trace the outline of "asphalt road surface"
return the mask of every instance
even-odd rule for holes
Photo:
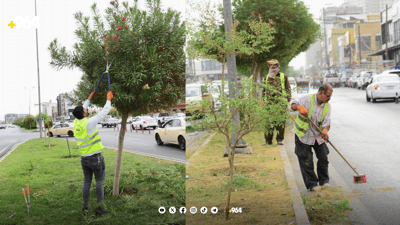
[[[126,133],[124,139],[124,150],[135,153],[143,155],[155,157],[157,158],[170,160],[178,162],[185,163],[186,161],[186,156],[185,151],[181,150],[178,145],[170,144],[165,144],[158,146],[155,140],[154,134],[154,130],[150,130],[150,135],[149,130],[139,131],[136,134],[136,130],[131,131],[129,127]],[[104,146],[113,149],[118,149],[118,142],[119,132],[113,128],[102,128],[101,125],[97,125],[102,142]]]
[[[11,150],[17,145],[26,141],[27,140],[40,137],[39,132],[27,132],[16,126],[13,128],[0,129],[0,159],[2,158]]]
[[[376,103],[366,102],[366,91],[350,88],[340,87],[342,88],[334,88],[333,94],[330,103],[332,107],[331,116],[331,128],[329,134],[331,142],[360,174],[366,174],[367,183],[357,184],[353,183],[353,175],[356,175],[329,144],[328,145],[330,152],[329,156],[330,166],[330,174],[334,174],[334,170],[336,170],[340,179],[331,179],[332,186],[336,185],[341,178],[344,182],[344,185],[351,189],[351,193],[358,194],[356,199],[364,212],[363,216],[369,216],[372,221],[366,222],[360,214],[354,215],[358,221],[362,221],[368,224],[399,224],[400,218],[400,149],[399,145],[400,137],[400,120],[399,116],[400,108],[400,104],[395,104],[394,100],[380,100]],[[301,176],[296,178],[299,187],[302,187],[301,192],[306,192]],[[307,93],[293,93],[293,98],[299,98]],[[287,149],[288,154],[294,154],[294,149]],[[354,213],[357,214],[358,209],[354,208]],[[316,89],[310,92],[315,93]]]

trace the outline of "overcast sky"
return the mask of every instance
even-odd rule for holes
[[[37,64],[36,41],[36,29],[32,27],[30,28],[19,28],[15,27],[12,29],[8,25],[11,21],[15,21],[18,16],[27,17],[32,20],[35,14],[35,7],[34,0],[2,0],[0,3],[0,21],[1,21],[0,32],[0,121],[4,119],[5,114],[11,113],[24,114],[29,114],[29,98],[31,98],[31,114],[36,115],[39,111],[38,106],[33,106],[39,102],[38,97],[38,79]],[[41,102],[56,102],[56,96],[62,93],[72,91],[80,80],[82,73],[77,69],[72,70],[64,69],[58,71],[54,69],[49,65],[50,59],[50,55],[47,49],[51,41],[57,38],[59,44],[66,47],[67,50],[71,50],[74,43],[78,40],[74,32],[78,26],[73,14],[81,10],[84,16],[92,16],[90,5],[97,1],[97,7],[101,14],[105,15],[104,10],[110,6],[110,0],[70,0],[66,1],[56,0],[36,0],[40,26],[38,30],[39,65],[40,81]],[[162,8],[166,10],[170,7],[181,12],[181,20],[185,20],[185,0],[161,0]],[[147,4],[145,0],[139,0],[139,6],[142,10],[147,8]],[[129,0],[130,5],[133,6],[133,0]]]

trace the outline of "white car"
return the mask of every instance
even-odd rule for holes
[[[389,74],[385,75],[374,75],[372,79],[372,82],[367,86],[366,93],[366,100],[369,102],[372,98],[372,102],[375,103],[377,99],[395,99],[399,97],[400,91],[400,78],[398,75],[394,74]]]
[[[181,150],[185,150],[186,148],[186,123],[185,118],[179,117],[181,118],[175,118],[168,121],[155,131],[155,139],[158,145],[163,145],[163,143],[167,143],[178,144]]]
[[[368,83],[368,82],[372,76],[373,74],[373,72],[371,71],[363,71],[357,79],[357,88],[360,89],[364,90],[366,87]]]
[[[144,129],[148,128],[148,129],[152,128],[155,129],[158,124],[157,125],[157,120],[149,116],[138,116],[133,119],[131,124],[132,128],[132,129],[136,129],[136,128],[141,130]]]
[[[183,113],[176,113],[176,115],[175,113],[173,117],[175,118],[184,117],[185,117],[185,114]]]

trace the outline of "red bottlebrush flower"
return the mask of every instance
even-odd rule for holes
[[[114,24],[112,24],[111,27],[114,27]]]
[[[118,36],[115,36],[113,39],[115,42],[118,38]]]
[[[124,28],[129,29],[129,26],[127,25],[124,26],[126,27]]]
[[[123,28],[120,26],[119,25],[117,29],[120,30]]]
[[[107,36],[107,38],[108,40],[110,36]]]
[[[112,2],[111,0],[110,4],[114,4],[113,0]]]
[[[126,18],[121,18],[122,21],[126,21]]]
[[[153,176],[154,175],[158,173],[156,171],[152,171]]]
[[[152,205],[152,202],[150,202],[150,205]]]
[[[118,3],[118,0],[115,0],[116,3]]]
[[[107,36],[105,35],[103,35],[103,38]]]

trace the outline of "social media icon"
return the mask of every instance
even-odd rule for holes
[[[176,208],[172,206],[172,207],[169,208],[169,211],[171,214],[175,214],[176,212]]]
[[[159,210],[158,210],[160,214],[164,214],[166,212],[165,207],[161,207],[163,206],[159,207]]]
[[[181,214],[185,214],[186,212],[186,207],[181,207],[179,211],[180,211]]]
[[[211,209],[211,213],[215,214],[218,213],[218,208],[216,207],[212,207]]]
[[[202,207],[200,210],[202,214],[206,214],[208,210],[206,207]]]
[[[197,208],[195,207],[191,207],[190,210],[191,213],[194,214],[197,212]]]

